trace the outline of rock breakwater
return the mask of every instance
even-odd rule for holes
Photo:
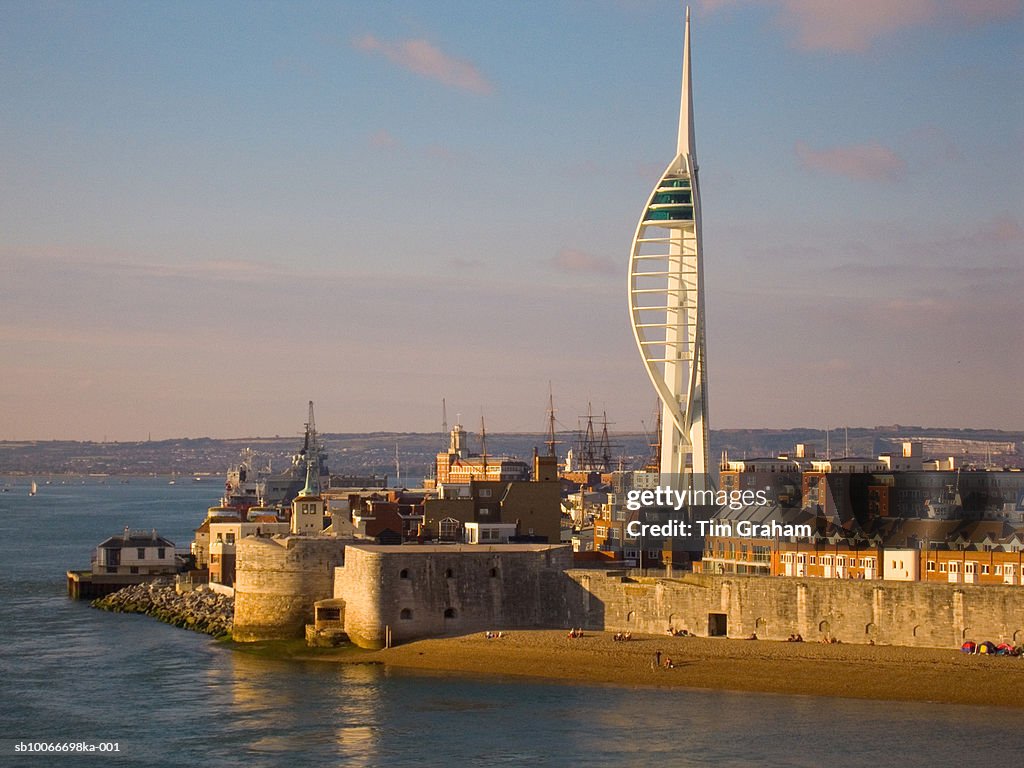
[[[233,599],[204,588],[180,594],[170,585],[158,582],[150,582],[127,587],[90,603],[91,607],[114,612],[145,614],[171,625],[219,637],[229,635],[232,627],[234,604]]]

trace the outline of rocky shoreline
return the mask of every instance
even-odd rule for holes
[[[174,626],[208,634],[218,638],[230,636],[233,619],[234,602],[232,598],[213,592],[204,587],[178,595],[173,585],[162,582],[150,582],[127,587],[90,603],[91,607],[114,612],[144,614]]]

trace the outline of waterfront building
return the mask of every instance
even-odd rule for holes
[[[122,535],[110,537],[97,546],[92,562],[91,570],[94,575],[107,574],[152,576],[176,573],[178,565],[175,555],[175,544],[153,531],[134,531],[126,527]]]
[[[248,536],[269,536],[279,534],[286,534],[290,532],[289,522],[279,520],[273,515],[265,515],[244,521],[238,520],[224,520],[205,523],[208,530],[208,559],[209,581],[227,586],[233,586],[236,568],[236,554],[237,542]]]
[[[210,528],[213,523],[239,522],[240,519],[237,514],[211,514],[215,510],[221,510],[225,508],[219,507],[210,509],[210,513],[200,526],[194,532],[194,538],[190,548],[196,569],[202,570],[208,568],[211,538],[210,533]]]
[[[702,489],[708,477],[708,431],[704,288],[700,198],[694,132],[690,53],[690,23],[687,9],[684,39],[682,83],[676,154],[650,194],[634,234],[629,263],[629,309],[634,336],[648,374],[662,405],[660,448],[660,470],[663,475],[691,476],[692,487]]]

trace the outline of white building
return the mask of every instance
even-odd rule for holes
[[[92,562],[92,574],[146,575],[173,574],[177,569],[174,543],[158,535],[156,531],[133,531],[126,527],[123,535],[110,537],[97,546]]]
[[[882,574],[883,580],[896,581],[920,581],[920,563],[918,550],[907,548],[884,548],[883,553]]]

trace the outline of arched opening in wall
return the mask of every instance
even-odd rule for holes
[[[497,568],[492,567],[489,571],[489,577],[492,578],[497,578],[498,574],[498,572]]]
[[[1020,629],[1013,633],[1012,639],[1016,645],[1020,645],[1024,639],[1024,629]]]
[[[824,621],[819,622],[818,629],[821,634],[825,635],[829,635],[831,629],[830,624],[827,620],[822,620]]]
[[[400,620],[412,620],[413,616],[412,609],[401,609],[399,616]]]
[[[912,636],[916,638],[921,636],[921,634],[923,631],[923,627],[920,625],[915,625],[912,630]]]
[[[962,631],[961,635],[963,640],[969,639],[968,638],[970,632],[970,629],[965,627]]]
[[[635,611],[629,611],[626,615],[626,620],[627,624],[632,624],[635,620]]]
[[[399,574],[400,579],[408,579],[410,578],[408,569],[401,569],[400,573]]]
[[[449,568],[445,570],[445,579],[449,579],[453,578],[454,574],[453,570]]]
[[[873,640],[877,637],[878,633],[878,628],[876,624],[872,623],[868,623],[865,627],[865,633],[866,637]]]
[[[758,635],[766,633],[767,625],[766,620],[762,617],[755,618],[755,633],[760,634]]]
[[[444,612],[444,619],[456,619],[456,610],[453,608],[447,608]]]

